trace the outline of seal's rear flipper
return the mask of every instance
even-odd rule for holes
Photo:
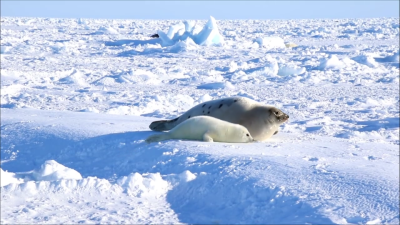
[[[150,129],[154,131],[165,131],[169,129],[166,129],[165,124],[168,123],[168,120],[159,120],[161,121],[156,121],[152,122],[149,126]]]
[[[166,131],[170,130],[176,126],[175,123],[179,118],[179,117],[172,120],[161,120],[152,122],[149,126],[150,129],[154,131]]]

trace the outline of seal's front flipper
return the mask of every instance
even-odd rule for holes
[[[203,136],[203,141],[208,142],[213,142],[213,137],[212,139],[208,132],[206,132]]]
[[[275,135],[280,131],[276,130],[278,131],[275,131],[273,135]]]
[[[163,133],[161,134],[156,134],[149,136],[146,140],[145,139],[146,143],[158,142],[169,139],[168,133]]]

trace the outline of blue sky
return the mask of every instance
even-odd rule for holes
[[[36,17],[71,18],[95,18],[118,19],[207,19],[210,15],[218,19],[298,19],[321,18],[360,18],[383,17],[399,17],[399,1],[217,1],[104,1],[8,1],[1,0],[1,16]]]

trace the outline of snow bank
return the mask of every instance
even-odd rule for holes
[[[80,173],[73,169],[69,168],[66,167],[60,164],[53,160],[48,160],[38,169],[34,170],[32,174],[36,181],[51,181],[65,179],[73,179],[77,180],[82,179],[82,177]]]
[[[157,32],[161,41],[162,46],[169,46],[177,44],[177,42],[186,40],[187,39],[192,39],[192,41],[198,45],[208,46],[215,45],[219,46],[223,45],[225,41],[223,37],[220,33],[215,19],[211,15],[210,18],[201,31],[197,34],[194,33],[194,23],[186,21],[184,23],[180,22],[180,23],[170,26],[167,35],[162,31]]]

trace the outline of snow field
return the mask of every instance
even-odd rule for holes
[[[319,20],[234,20],[218,21],[211,17],[208,21],[164,21],[36,18],[13,18],[1,17],[1,223],[128,223],[132,224],[151,223],[316,223],[389,224],[398,223],[399,175],[399,27],[398,18]],[[244,96],[279,108],[291,118],[270,141],[246,144],[209,143],[185,141],[168,141],[148,145],[143,142],[152,133],[147,126],[154,120],[175,118],[198,103],[230,96]],[[150,39],[157,32],[161,38]]]

